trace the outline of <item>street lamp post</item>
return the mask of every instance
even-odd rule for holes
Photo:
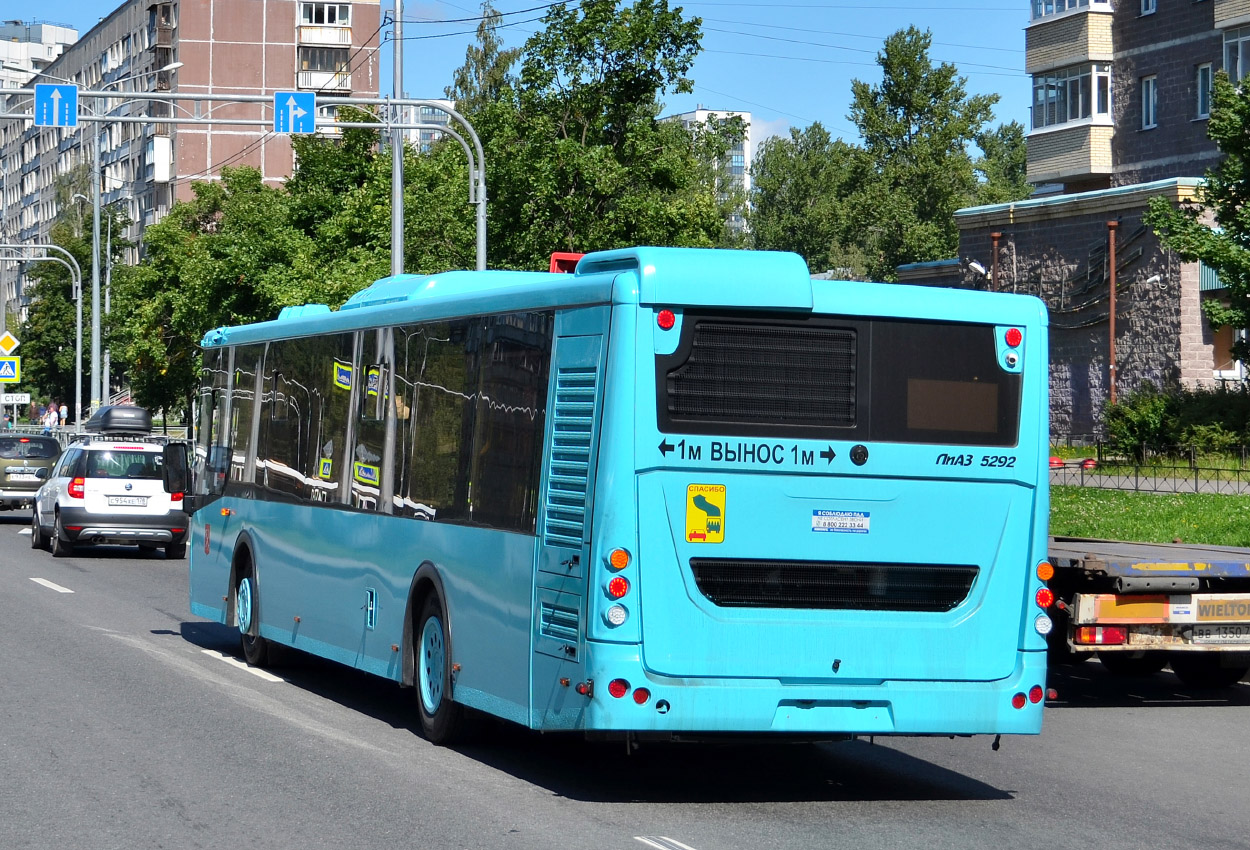
[[[65,266],[70,272],[75,294],[77,327],[75,369],[75,426],[81,426],[82,399],[82,278],[81,269],[72,254],[62,247],[49,243],[17,244],[0,243],[0,250],[17,250],[42,249],[46,254],[42,257],[29,257],[45,261],[53,261]],[[51,250],[63,254],[66,259],[47,255],[46,252]]]
[[[101,185],[102,181],[100,127],[93,129],[92,201],[93,215],[92,244],[92,297],[90,409],[94,411],[100,406],[104,391],[101,368],[100,335],[101,331],[100,310],[100,276],[99,272],[100,256],[100,234],[99,221],[101,210]],[[153,73],[162,73],[182,67],[183,62],[173,62],[153,71],[144,71],[122,77],[102,85],[101,89],[113,86]],[[75,85],[73,81],[40,71],[35,73],[31,78],[41,76]]]

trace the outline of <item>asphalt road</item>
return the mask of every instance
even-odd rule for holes
[[[415,732],[410,690],[293,652],[266,679],[236,664],[237,640],[227,628],[190,619],[186,597],[186,563],[117,547],[60,560],[29,548],[26,516],[0,512],[0,847],[147,850],[151,848],[508,848],[755,850],[762,848],[1135,848],[1244,848],[1250,845],[1250,685],[1202,694],[1185,693],[1167,672],[1133,680],[1110,679],[1096,661],[1054,672],[1051,683],[1061,697],[1049,707],[1042,736],[1005,739],[996,753],[989,739],[883,739],[824,745],[754,744],[644,746],[639,750],[489,724],[474,744],[451,750],[432,747]]]

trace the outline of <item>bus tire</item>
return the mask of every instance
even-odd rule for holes
[[[1122,651],[1120,652],[1099,652],[1099,659],[1105,669],[1111,674],[1117,676],[1147,676],[1161,671],[1167,662],[1167,656],[1162,651]]]
[[[251,666],[263,668],[269,665],[270,656],[268,640],[259,635],[258,596],[254,574],[249,570],[240,574],[235,592],[235,611],[239,627],[241,651],[246,662]]]
[[[1173,671],[1185,685],[1195,688],[1226,688],[1236,684],[1250,672],[1250,653],[1202,652],[1176,652],[1171,654],[1170,663]]]
[[[414,656],[416,667],[415,681],[421,726],[424,737],[432,743],[440,746],[453,743],[462,731],[464,708],[451,699],[451,665],[447,624],[441,603],[436,593],[431,592],[424,597],[414,634]]]

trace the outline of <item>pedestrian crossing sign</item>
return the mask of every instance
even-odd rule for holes
[[[21,378],[21,358],[16,356],[11,357],[0,357],[0,382],[20,382]]]

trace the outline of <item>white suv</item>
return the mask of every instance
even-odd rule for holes
[[[168,451],[185,452],[185,447],[163,438],[140,433],[107,433],[120,429],[108,425],[125,421],[125,430],[143,430],[133,412],[138,408],[115,409],[114,416],[92,417],[103,433],[83,435],[65,449],[45,484],[37,491],[32,519],[32,548],[50,548],[55,557],[69,556],[75,547],[97,544],[136,545],[149,552],[163,546],[167,559],[185,558],[189,519],[184,507],[184,492],[172,492],[168,473],[166,460]]]

